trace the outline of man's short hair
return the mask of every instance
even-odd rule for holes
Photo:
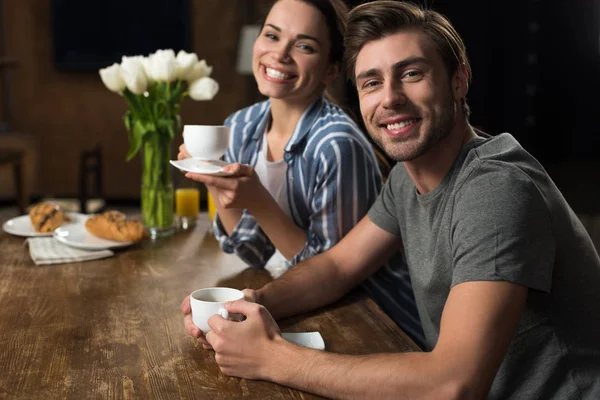
[[[348,76],[355,82],[355,68],[357,55],[366,43],[409,29],[415,28],[421,30],[430,37],[442,58],[450,79],[464,64],[469,84],[471,79],[471,70],[463,40],[449,21],[442,15],[436,11],[423,9],[413,4],[400,1],[388,0],[381,0],[365,3],[360,5],[350,11],[348,25],[345,37],[345,57]],[[463,98],[462,106],[466,119],[470,114],[470,109]]]

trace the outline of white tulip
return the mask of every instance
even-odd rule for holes
[[[142,57],[141,60],[141,62],[144,68],[144,70],[148,80],[148,83],[153,80],[153,79],[150,72],[150,61],[149,57]]]
[[[170,50],[159,50],[149,56],[148,69],[149,67],[149,74],[151,78],[156,81],[171,82],[177,79],[178,64],[173,50],[169,49]]]
[[[185,77],[189,74],[192,69],[198,62],[198,56],[194,53],[188,53],[182,50],[178,52],[176,59],[178,67],[177,78],[181,79],[185,79]]]
[[[147,89],[148,81],[144,67],[142,62],[143,58],[142,56],[127,57],[123,56],[120,67],[123,79],[128,89],[135,94],[140,95],[144,93]]]
[[[124,90],[126,86],[125,82],[122,77],[120,68],[119,64],[115,63],[108,67],[98,70],[102,81],[109,90],[116,93],[120,93]]]
[[[212,100],[219,90],[219,86],[217,82],[213,79],[209,77],[203,77],[196,80],[190,84],[189,91],[189,96],[194,100],[200,101],[205,100]]]
[[[189,82],[193,82],[201,78],[210,76],[212,72],[213,68],[212,66],[208,66],[204,59],[195,64],[191,69],[186,76],[182,76],[182,80],[183,79]]]

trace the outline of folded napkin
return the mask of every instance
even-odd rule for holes
[[[108,250],[91,251],[71,247],[59,242],[51,237],[38,237],[36,238],[28,238],[25,243],[29,245],[30,256],[36,265],[52,264],[78,262],[99,259],[109,257],[114,255],[114,251]]]

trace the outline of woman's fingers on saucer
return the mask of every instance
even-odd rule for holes
[[[185,172],[185,177],[201,183],[209,184],[211,177],[207,175],[197,173],[189,172]]]
[[[226,172],[230,173],[235,176],[250,176],[252,175],[253,167],[249,165],[245,164],[237,163],[232,163],[234,164],[229,164],[223,167],[222,169],[225,173]]]
[[[241,164],[239,163],[232,163],[234,164],[230,164],[223,166],[222,170],[225,172],[232,173],[230,174],[237,175],[239,172]]]
[[[219,177],[202,174],[195,173],[189,172],[184,175],[188,178],[205,184],[211,186],[213,186],[219,189],[226,189],[231,190],[235,187],[236,183],[235,184],[235,179]]]

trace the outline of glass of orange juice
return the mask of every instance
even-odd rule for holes
[[[208,201],[208,210],[209,218],[211,222],[213,221],[216,215],[216,206],[214,202],[213,198],[210,192],[208,192],[207,203]]]
[[[179,219],[179,224],[182,229],[188,229],[194,226],[199,212],[200,195],[198,187],[182,187],[175,190],[175,204],[176,213]]]

